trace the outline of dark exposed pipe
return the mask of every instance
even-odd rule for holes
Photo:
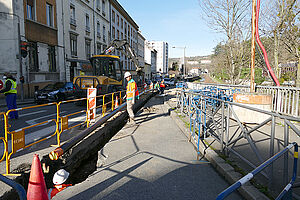
[[[65,143],[61,146],[57,148],[53,151],[49,153],[49,158],[52,160],[58,160],[58,158],[71,148],[81,141],[84,138],[96,129],[103,124],[112,117],[118,112],[124,109],[127,105],[127,103],[125,103],[110,113],[106,115],[100,119],[92,126],[83,131],[78,135]],[[140,96],[144,94],[146,92],[142,92],[140,95]]]

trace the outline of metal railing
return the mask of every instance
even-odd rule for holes
[[[5,113],[0,113],[3,116],[4,122],[5,137],[0,137],[0,140],[3,141],[4,148],[3,149],[3,154],[0,161],[1,163],[5,158],[6,162],[6,172],[4,175],[18,176],[20,174],[12,174],[10,170],[10,162],[11,158],[14,153],[19,152],[23,150],[39,143],[52,137],[56,135],[56,144],[52,145],[58,147],[61,145],[60,137],[63,132],[74,128],[80,126],[84,125],[89,126],[93,119],[90,115],[88,104],[89,98],[83,98],[77,99],[64,101],[45,104],[15,109],[10,110]],[[46,107],[49,106],[56,106],[56,113],[54,118],[47,119],[47,120],[11,131],[9,129],[10,126],[8,118],[10,112],[17,111],[21,111],[39,108]],[[126,91],[118,91],[113,93],[97,96],[95,101],[102,100],[102,103],[96,107],[96,111],[94,119],[103,117],[105,113],[114,111],[116,108],[116,100],[118,97],[118,103],[121,104],[122,100],[126,93]],[[36,127],[43,125],[50,124],[51,122],[55,122],[54,133],[50,133],[40,138],[33,142],[26,144],[25,131],[30,129]],[[61,111],[62,109],[61,107],[63,104],[74,103],[76,102],[86,102],[87,106],[86,109],[63,115]],[[81,114],[83,118],[84,116],[84,121],[78,122],[73,126],[69,126],[68,120],[73,116],[77,116]],[[144,92],[144,88],[139,88],[139,91]],[[9,143],[11,140],[11,151],[9,148]],[[97,114],[97,109],[101,111]],[[107,109],[109,106],[110,110]],[[8,137],[11,136],[11,138]]]
[[[218,142],[220,151],[229,156],[231,153],[237,159],[245,163],[249,166],[254,169],[266,160],[274,155],[275,151],[278,152],[283,148],[287,147],[291,142],[300,142],[300,131],[294,123],[300,123],[300,118],[281,115],[276,113],[259,109],[209,96],[191,91],[182,90],[178,93],[177,100],[177,105],[182,115],[189,117],[190,127],[190,139],[193,139],[197,147],[199,157],[200,151],[199,147],[201,143],[208,149],[214,142]],[[261,173],[267,180],[269,188],[276,187],[282,184],[288,184],[289,169],[288,154],[285,154],[283,160],[283,171],[278,172],[278,166],[271,165]],[[260,114],[265,116],[265,120],[255,124],[250,124],[241,120],[239,115],[236,113],[237,109],[244,109],[246,113],[250,113],[255,117]],[[274,176],[274,167],[278,173]],[[242,151],[247,148],[247,153]],[[254,152],[249,155],[249,151]],[[283,180],[279,179],[283,176]]]
[[[293,143],[286,147],[275,155],[270,158],[259,166],[236,182],[217,196],[216,200],[220,200],[224,199],[240,187],[249,181],[256,175],[262,171],[265,168],[271,164],[275,161],[280,157],[287,153],[293,146],[294,148],[294,158],[293,175],[290,181],[282,191],[277,197],[276,200],[279,200],[283,198],[291,188],[293,185],[296,179],[297,175],[297,171],[298,151],[298,147],[297,143]]]
[[[300,117],[300,88],[291,87],[287,87],[265,86],[256,86],[255,91],[260,93],[263,94],[267,94],[272,95],[272,111],[282,114],[296,117]],[[241,92],[250,92],[250,88],[249,86],[241,85],[234,85],[220,84],[198,83],[194,83],[188,82],[187,84],[189,89],[196,89],[198,90],[204,88],[202,87],[211,86],[215,86],[222,89],[228,88],[232,88],[236,89]]]

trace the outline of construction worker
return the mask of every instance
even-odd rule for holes
[[[53,177],[53,181],[54,187],[49,189],[48,192],[48,198],[51,199],[58,193],[70,186],[72,186],[72,184],[63,184],[68,178],[69,177],[69,173],[65,170],[64,169],[60,169],[55,173]]]
[[[153,82],[151,80],[150,83],[149,89],[152,90],[153,88]]]
[[[161,95],[162,93],[163,95],[165,88],[164,80],[162,80],[160,84],[161,91]]]
[[[9,73],[5,73],[3,77],[3,79],[5,79],[6,80],[4,85],[4,89],[1,90],[0,93],[4,93],[4,94],[6,97],[6,101],[8,109],[9,110],[13,109],[17,109],[16,99],[17,97],[17,91],[16,86],[17,88],[16,79]],[[17,111],[13,111],[9,113],[10,120],[11,119],[18,119],[18,113]]]
[[[127,111],[129,115],[129,117],[130,123],[135,124],[134,118],[133,107],[135,100],[139,98],[139,94],[136,82],[132,79],[132,76],[130,72],[125,72],[124,77],[127,81],[128,82],[127,87],[126,95],[127,105]]]
[[[157,81],[154,86],[154,89],[157,89],[160,93],[160,85],[158,81]]]

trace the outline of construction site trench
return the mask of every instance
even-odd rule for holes
[[[91,174],[96,171],[98,159],[101,155],[101,150],[110,139],[115,135],[126,125],[128,118],[128,114],[125,107],[111,118],[93,131],[68,150],[57,160],[50,160],[49,155],[39,155],[44,171],[44,177],[47,188],[51,188],[53,185],[52,181],[54,173],[58,170],[63,168],[70,173],[69,177],[66,183],[74,185],[84,181]],[[21,176],[15,177],[14,180],[22,185],[27,190],[30,174],[31,162],[26,161],[17,167],[13,172],[21,173]],[[142,94],[134,106],[134,113],[137,113],[151,98],[158,93],[153,92]],[[0,199],[14,200],[19,198],[17,192],[12,189],[4,194]]]

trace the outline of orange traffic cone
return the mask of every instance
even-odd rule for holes
[[[115,104],[115,108],[118,108],[119,106],[118,100],[118,96],[116,96]]]
[[[38,155],[36,154],[35,153],[32,164],[31,169],[28,187],[27,194],[27,199],[30,200],[48,200],[47,190],[43,174],[40,161]]]

